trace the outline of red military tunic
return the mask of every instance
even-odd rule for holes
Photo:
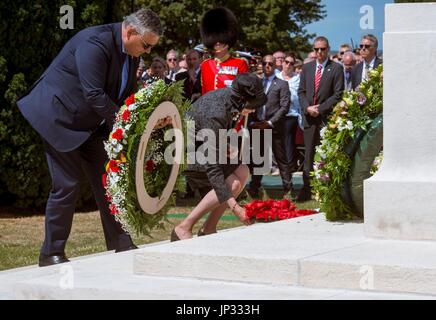
[[[201,67],[201,73],[202,95],[203,95],[209,91],[215,90],[221,88],[230,87],[232,82],[238,74],[244,73],[250,71],[247,63],[244,59],[232,57],[231,56],[223,61],[218,60],[220,59],[208,59],[202,62]]]

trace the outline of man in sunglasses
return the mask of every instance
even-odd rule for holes
[[[344,73],[342,65],[329,60],[329,43],[327,38],[320,36],[314,40],[313,50],[316,54],[316,60],[303,65],[303,69],[300,76],[300,82],[298,92],[303,119],[304,133],[305,156],[303,174],[304,185],[297,197],[296,201],[306,201],[311,199],[310,173],[313,169],[315,151],[315,147],[320,143],[320,129],[326,125],[328,117],[334,106],[341,100],[344,88]]]
[[[176,50],[172,49],[167,53],[166,60],[166,61],[168,68],[168,73],[167,78],[172,81],[175,81],[175,77],[178,73],[180,69],[179,66],[179,54]]]
[[[142,53],[150,53],[152,47],[157,44],[163,31],[160,20],[156,13],[148,9],[141,9],[124,18],[124,22],[90,27],[79,32],[67,42],[56,58],[32,87],[17,103],[22,114],[42,137],[49,169],[52,180],[52,187],[47,203],[45,215],[45,239],[39,256],[39,267],[68,262],[65,252],[65,246],[71,230],[76,200],[79,194],[79,184],[85,176],[90,182],[100,213],[107,249],[119,252],[137,248],[130,237],[110,213],[109,206],[101,180],[108,159],[102,142],[108,139],[116,113],[127,97],[136,91],[136,73]]]
[[[342,62],[343,57],[346,52],[352,51],[352,49],[350,45],[346,43],[340,45],[338,55],[338,60]]]
[[[255,113],[251,114],[249,118],[249,129],[260,129],[260,141],[264,141],[264,130],[272,130],[272,135],[271,148],[279,169],[282,180],[283,190],[284,197],[291,197],[292,185],[292,168],[287,157],[285,143],[285,116],[289,109],[290,101],[290,91],[287,82],[278,78],[275,72],[276,68],[276,63],[275,58],[271,55],[267,55],[262,59],[263,72],[262,83],[267,97],[267,101],[265,105],[257,109]],[[251,197],[259,199],[259,189],[261,185],[262,175],[254,174],[254,168],[259,166],[259,164],[250,164],[250,170],[253,174],[249,187],[247,190]],[[259,145],[252,145],[252,149],[258,149],[261,157],[265,158],[264,151],[269,150],[269,146],[261,144]],[[256,141],[252,137],[251,141]]]
[[[367,34],[362,37],[360,44],[360,54],[363,61],[358,64],[353,68],[351,73],[352,85],[355,90],[363,80],[368,80],[370,71],[375,68],[382,63],[382,59],[378,58],[377,55],[378,40],[375,36],[371,34]]]

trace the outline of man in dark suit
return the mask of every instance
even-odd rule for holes
[[[364,60],[352,68],[351,75],[352,86],[354,90],[359,86],[362,81],[368,79],[369,73],[372,69],[377,68],[378,65],[382,64],[382,59],[378,58],[377,56],[378,40],[374,35],[368,34],[362,37],[360,44],[360,54],[363,59]]]
[[[65,246],[71,229],[76,199],[79,193],[79,183],[85,174],[91,184],[100,212],[107,248],[116,252],[124,251],[136,248],[130,237],[121,227],[110,213],[101,179],[107,157],[103,143],[108,138],[116,113],[126,98],[136,90],[136,72],[141,54],[150,53],[151,48],[157,44],[162,33],[162,29],[159,17],[150,9],[142,9],[124,18],[124,22],[90,27],[79,32],[68,41],[49,67],[25,95],[17,103],[22,114],[42,137],[52,181],[52,188],[46,205],[45,236],[39,259],[40,267],[69,261],[65,254]]]
[[[271,148],[279,168],[282,181],[284,194],[289,196],[292,189],[292,168],[287,158],[285,146],[284,129],[285,116],[288,111],[290,103],[290,90],[287,82],[276,77],[275,73],[276,63],[275,59],[272,55],[268,55],[263,58],[262,64],[263,68],[263,84],[265,92],[267,96],[267,101],[265,105],[257,110],[257,112],[252,114],[249,126],[252,129],[262,129],[260,137],[260,145],[255,145],[252,137],[252,149],[259,148],[261,156],[264,156],[265,150],[270,146],[263,144],[264,130],[272,130],[272,135]],[[251,163],[250,168],[252,175],[251,181],[247,192],[254,198],[258,198],[261,181],[263,176],[255,173],[256,164]]]
[[[192,101],[194,101],[201,96],[201,86],[200,71],[201,57],[199,52],[194,49],[190,49],[186,54],[186,59],[188,67],[187,71],[177,73],[175,76],[175,81],[184,80],[184,97]]]
[[[306,201],[311,199],[310,173],[313,169],[313,165],[315,152],[315,148],[320,142],[320,129],[327,123],[327,119],[333,107],[341,100],[344,88],[344,72],[341,64],[328,60],[330,47],[328,40],[324,37],[317,37],[314,42],[313,50],[315,51],[317,57],[315,61],[310,62],[304,65],[300,78],[300,83],[298,91],[299,99],[303,117],[304,133],[305,156],[303,174],[304,185],[297,197],[297,201]]]

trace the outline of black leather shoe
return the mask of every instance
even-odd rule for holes
[[[138,247],[136,245],[132,244],[133,245],[124,248],[120,248],[115,250],[115,253],[117,253],[131,250],[138,249]]]
[[[70,262],[66,256],[65,254],[53,255],[51,256],[43,254],[40,254],[39,259],[39,267],[43,267],[47,266],[54,265],[62,263]]]

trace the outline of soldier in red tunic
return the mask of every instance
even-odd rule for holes
[[[230,87],[233,80],[238,74],[244,73],[249,71],[248,63],[243,59],[230,56],[229,50],[235,45],[238,34],[238,22],[233,12],[226,8],[221,7],[207,11],[202,20],[200,30],[203,43],[213,57],[204,61],[201,65],[201,74],[202,94],[219,88]]]

